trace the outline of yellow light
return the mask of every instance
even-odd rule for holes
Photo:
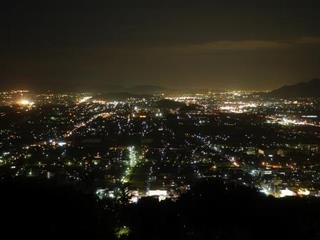
[[[233,164],[233,166],[238,167],[240,167],[239,163],[238,163],[234,161]]]
[[[115,230],[115,234],[117,239],[123,239],[127,238],[130,234],[130,232],[131,232],[129,227],[125,226],[122,226],[120,227]]]
[[[299,194],[297,195],[304,196],[309,196],[310,195],[310,191],[308,189],[304,189],[300,188],[297,193]]]
[[[20,99],[22,100],[18,100],[17,103],[18,105],[25,106],[30,106],[34,105],[34,102],[30,101],[32,100],[24,99]]]
[[[84,103],[91,99],[92,97],[93,96],[89,96],[81,98],[78,102],[78,104]]]

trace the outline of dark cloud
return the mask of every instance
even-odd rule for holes
[[[318,1],[192,1],[35,1],[13,1],[6,2],[0,9],[0,58],[1,68],[0,75],[2,86],[23,86],[51,88],[63,88],[67,86],[77,86],[85,88],[89,86],[106,86],[114,84],[152,84],[167,85],[174,87],[205,87],[220,88],[229,87],[252,88],[271,88],[281,84],[300,81],[319,76],[320,50],[319,5]]]

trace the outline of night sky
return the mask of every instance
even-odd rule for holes
[[[0,2],[0,80],[2,88],[54,89],[108,90],[117,86],[150,85],[158,85],[170,88],[183,89],[191,88],[232,89],[271,89],[287,84],[310,80],[320,76],[320,5],[319,1],[239,1],[180,1],[180,3],[172,1],[81,1],[22,1],[9,0]]]

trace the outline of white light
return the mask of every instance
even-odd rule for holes
[[[113,199],[114,198],[115,198],[114,192],[113,191],[109,191],[108,193],[108,197]]]
[[[163,195],[167,195],[167,191],[165,190],[149,190],[147,193],[148,196],[156,196]]]
[[[303,115],[302,118],[318,118],[318,116],[316,115]]]
[[[166,190],[151,190],[147,191],[146,195],[150,197],[158,197],[159,201],[165,200],[168,196],[168,194]]]
[[[268,196],[272,194],[271,193],[268,189],[264,188],[263,188],[259,191],[262,193]]]
[[[292,196],[296,196],[296,193],[292,191],[287,188],[283,190],[280,190],[280,197],[282,198],[283,197]]]
[[[66,145],[66,142],[58,142],[58,146],[60,146],[61,147]]]
[[[135,196],[133,196],[132,198],[131,196],[130,203],[137,203],[139,201],[139,197]]]

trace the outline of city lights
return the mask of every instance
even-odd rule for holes
[[[283,239],[320,240],[320,0],[240,1],[136,1],[132,0],[110,1],[22,1],[1,1],[0,12],[0,176],[0,236],[5,240],[43,239],[108,240],[196,240]]]
[[[2,146],[13,146],[18,140],[25,144],[13,151],[11,147],[5,148],[0,158],[0,166],[10,168],[14,176],[43,177],[51,179],[57,177],[78,183],[85,182],[90,172],[98,172],[94,179],[98,184],[96,195],[99,199],[107,198],[119,200],[119,189],[129,186],[128,197],[130,203],[136,203],[143,197],[154,197],[160,200],[178,197],[182,189],[188,189],[191,182],[207,178],[216,178],[257,188],[264,194],[276,197],[298,197],[319,196],[320,191],[316,184],[320,176],[317,170],[317,160],[320,154],[318,126],[320,121],[310,100],[285,101],[253,97],[251,92],[238,91],[234,92],[185,94],[168,97],[164,95],[139,98],[131,98],[121,101],[105,99],[101,96],[85,96],[81,93],[67,94],[34,94],[28,92],[29,98],[22,98],[17,101],[16,93],[5,93],[3,101],[25,121],[9,119],[17,125],[24,123],[20,131],[12,128],[0,130]],[[34,115],[28,115],[29,111],[21,111],[21,106],[33,109]],[[4,110],[1,114],[5,119],[12,115]],[[25,142],[24,127],[30,134]],[[36,166],[28,165],[36,158]],[[164,99],[165,103],[162,107],[158,103]],[[24,163],[19,166],[16,161]]]

